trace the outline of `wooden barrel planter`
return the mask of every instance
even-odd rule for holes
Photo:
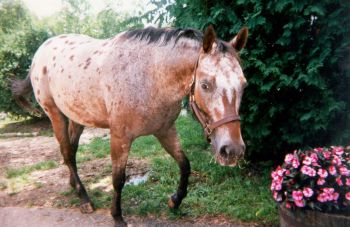
[[[293,211],[288,209],[281,205],[279,205],[279,212],[280,226],[283,227],[350,227],[350,214],[336,214],[324,213],[316,211],[308,210],[297,210]]]

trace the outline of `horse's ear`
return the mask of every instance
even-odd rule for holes
[[[230,42],[230,44],[237,50],[235,51],[239,51],[245,47],[247,41],[248,35],[248,29],[247,27],[243,27],[239,32]]]
[[[216,39],[216,35],[214,29],[212,25],[209,25],[205,31],[204,33],[203,42],[203,49],[205,53],[207,53],[212,49],[213,43],[214,43]]]

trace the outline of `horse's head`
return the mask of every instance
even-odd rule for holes
[[[195,74],[195,85],[193,95],[196,107],[199,111],[202,119],[210,126],[208,136],[211,142],[216,160],[222,165],[235,166],[238,160],[244,157],[245,145],[241,135],[239,116],[239,109],[243,91],[247,83],[240,65],[239,57],[237,53],[245,46],[248,34],[247,28],[243,28],[230,42],[224,42],[217,39],[213,28],[210,25],[204,33],[203,44],[199,57]]]

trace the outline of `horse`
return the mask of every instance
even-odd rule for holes
[[[50,38],[40,46],[35,54],[27,77],[23,80],[14,80],[12,84],[13,95],[19,104],[25,107],[32,106],[25,96],[33,91],[37,102],[50,119],[54,134],[59,144],[61,153],[70,173],[69,182],[76,191],[81,200],[80,209],[82,213],[91,213],[94,209],[86,190],[77,173],[76,156],[79,139],[85,126],[110,128],[110,145],[114,194],[111,211],[116,226],[126,226],[122,215],[121,202],[122,191],[125,181],[125,170],[131,144],[139,136],[154,135],[167,152],[176,160],[181,173],[179,185],[175,193],[169,198],[168,207],[177,210],[187,193],[188,178],[190,174],[190,163],[182,150],[174,123],[181,110],[181,102],[186,96],[190,96],[191,105],[198,119],[205,129],[205,133],[210,141],[215,159],[220,165],[233,166],[244,156],[245,145],[241,135],[241,128],[239,118],[239,109],[244,89],[247,83],[240,64],[239,52],[245,46],[249,30],[244,26],[231,41],[226,42],[219,39],[211,25],[203,33],[195,29],[155,28],[151,27],[125,31],[109,39],[95,39],[85,35],[75,34],[65,34]]]

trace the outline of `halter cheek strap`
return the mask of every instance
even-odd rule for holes
[[[195,67],[194,74],[194,78],[192,83],[189,97],[190,99],[190,104],[191,108],[197,119],[199,121],[203,128],[207,139],[210,140],[209,138],[213,131],[217,128],[225,124],[236,121],[240,121],[240,116],[235,114],[228,115],[221,119],[217,121],[212,122],[208,121],[207,117],[205,116],[203,112],[198,106],[195,100],[194,92],[195,88],[196,80],[196,74],[198,66],[199,58],[198,59]]]

